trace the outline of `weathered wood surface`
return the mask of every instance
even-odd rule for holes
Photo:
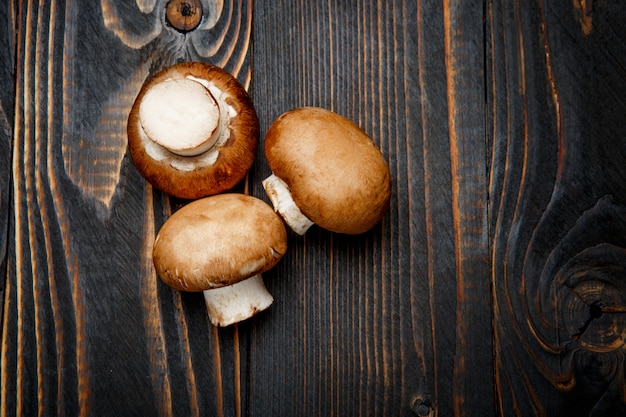
[[[525,415],[626,415],[626,396],[624,350],[626,339],[626,139],[626,7],[618,2],[590,1],[539,1],[527,5],[512,1],[493,2],[487,10],[489,55],[488,70],[488,98],[489,138],[492,144],[490,178],[490,231],[494,310],[494,349],[498,410],[507,415],[507,410],[522,409]]]
[[[100,1],[44,0],[0,4],[0,259],[7,278],[4,290],[0,390],[1,415],[91,415],[356,416],[623,415],[626,402],[624,350],[626,313],[626,8],[617,2],[580,0],[487,1],[294,2],[202,1],[205,15],[199,28],[183,36],[163,23],[165,1]],[[171,199],[148,186],[135,169],[126,151],[125,123],[128,111],[143,80],[158,69],[181,60],[201,60],[225,67],[250,90],[264,131],[280,113],[300,105],[324,106],[352,119],[371,135],[388,159],[394,181],[391,209],[381,224],[362,236],[348,237],[313,228],[305,237],[289,235],[289,253],[264,279],[277,301],[269,310],[237,326],[217,330],[208,323],[201,295],[171,291],[155,277],[149,256],[154,235],[167,217],[185,202]],[[266,198],[259,182],[270,173],[261,148],[248,178],[234,190]]]
[[[9,29],[12,18],[9,9],[3,6],[0,10],[0,27],[4,28],[0,37],[0,86],[0,273],[3,277],[0,281],[0,296],[3,296],[6,262],[9,212],[11,181],[11,173],[12,125],[14,104],[14,84],[12,80],[13,68],[13,60],[14,44]]]

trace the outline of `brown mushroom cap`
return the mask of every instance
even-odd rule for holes
[[[331,231],[349,234],[358,234],[369,230],[379,222],[389,207],[391,184],[389,167],[381,152],[367,134],[351,121],[331,111],[314,107],[305,107],[288,111],[276,119],[265,136],[265,155],[274,174],[286,183],[294,201],[305,216],[321,227]]]
[[[191,202],[173,214],[164,224],[158,234],[153,247],[153,261],[158,276],[169,286],[184,291],[202,291],[233,284],[270,269],[281,259],[287,248],[286,230],[283,222],[270,206],[261,200],[251,196],[233,193],[207,197]]]
[[[145,82],[137,97],[129,115],[127,127],[130,154],[139,172],[155,187],[172,196],[189,199],[194,199],[223,192],[232,188],[243,179],[254,161],[259,138],[259,124],[257,115],[252,102],[246,91],[232,75],[217,66],[198,62],[184,62],[161,71]],[[203,85],[215,99],[220,107],[221,121],[224,127],[220,132],[222,136],[212,148],[199,155],[189,156],[176,154],[156,143],[148,137],[142,125],[139,111],[143,98],[152,87],[162,82],[182,79],[194,80]],[[183,127],[187,118],[181,117],[180,123]]]

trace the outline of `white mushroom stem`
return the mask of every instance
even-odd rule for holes
[[[272,304],[274,300],[271,294],[267,291],[260,273],[249,278],[238,283],[223,287],[203,291],[210,320],[213,325],[223,327],[239,322],[251,317],[257,313],[266,309]]]
[[[278,212],[292,230],[300,235],[304,235],[307,230],[315,223],[304,215],[293,199],[289,188],[285,182],[274,174],[273,174],[261,182],[264,188],[273,205],[276,212]]]
[[[142,100],[139,109],[139,117],[142,128],[150,140],[175,154],[183,156],[194,156],[202,154],[212,148],[218,140],[220,133],[220,109],[218,103],[206,86],[196,80],[187,78],[167,80],[153,86],[147,91]]]

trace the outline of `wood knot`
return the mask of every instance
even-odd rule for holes
[[[200,0],[171,0],[167,3],[166,10],[166,20],[168,24],[181,33],[186,33],[196,28],[199,24],[202,18],[202,5]]]
[[[601,271],[599,275],[597,270],[590,273],[586,270],[578,281],[562,288],[559,294],[561,309],[562,323],[571,340],[586,350],[599,353],[608,352],[623,348],[626,340],[626,297],[624,293],[624,285],[618,280],[614,281],[606,277],[613,271]]]
[[[428,417],[434,412],[434,408],[431,401],[420,397],[413,398],[411,405],[411,409],[413,412],[413,414],[419,417]]]

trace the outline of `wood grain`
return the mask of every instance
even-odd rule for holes
[[[4,278],[6,274],[6,260],[11,188],[11,178],[10,173],[12,141],[12,126],[14,102],[14,87],[12,75],[13,71],[13,55],[14,45],[13,40],[14,34],[10,24],[13,20],[11,4],[7,2],[0,6],[0,50],[0,104],[0,273],[3,278],[0,282],[0,297],[4,298]]]
[[[164,287],[154,275],[150,255],[154,234],[172,210],[169,200],[146,185],[126,155],[125,123],[134,94],[149,74],[180,60],[205,60],[222,65],[247,84],[250,78],[249,49],[251,4],[243,2],[209,3],[211,14],[193,36],[184,36],[162,24],[163,2],[80,2],[68,1],[18,2],[16,6],[15,132],[12,157],[14,227],[8,237],[8,277],[4,307],[2,366],[2,415],[120,415],[228,415],[239,375],[228,354],[217,355],[222,351],[238,351],[236,329],[228,331],[224,340],[208,323],[201,295],[180,294]]]
[[[491,2],[488,12],[491,49],[488,78],[490,82],[491,190],[492,274],[494,293],[496,376],[498,411],[502,414],[513,412],[517,415],[623,415],[625,411],[624,390],[624,289],[626,189],[624,185],[626,145],[624,138],[625,82],[624,9],[614,4],[594,2],[591,10],[584,7],[585,2],[537,2],[533,8],[517,1]]]
[[[489,294],[484,117],[479,116],[484,99],[482,2],[439,2],[421,1],[358,5],[305,2],[284,2],[274,6],[255,5],[254,97],[265,129],[284,110],[310,104],[330,108],[357,122],[375,140],[390,163],[393,182],[391,210],[381,225],[365,235],[352,238],[334,235],[317,229],[295,240],[276,272],[281,279],[267,280],[275,294],[282,294],[258,333],[251,338],[250,411],[251,415],[411,415],[419,411],[443,415],[487,415],[493,410],[491,372],[491,347],[491,323]],[[251,174],[254,193],[261,192],[256,183],[270,172],[262,159]],[[290,382],[278,385],[265,383],[269,380]],[[284,355],[282,361],[264,359]],[[476,114],[465,117],[471,107]]]
[[[624,347],[626,320],[626,139],[626,9],[613,2],[583,0],[529,1],[402,0],[369,2],[202,0],[203,16],[197,28],[183,34],[165,22],[166,0],[80,2],[76,0],[17,0],[0,6],[0,261],[7,279],[3,298],[0,388],[0,415],[317,416],[617,416],[625,414]],[[353,120],[370,135],[390,164],[393,181],[391,208],[381,224],[361,236],[343,236],[314,227],[303,237],[290,232],[288,254],[263,278],[276,301],[271,308],[249,320],[223,330],[210,326],[201,295],[172,291],[156,278],[150,258],[154,236],[169,215],[186,203],[151,188],[135,169],[126,151],[126,115],[144,79],[164,66],[191,59],[218,64],[236,76],[251,93],[264,132],[282,112],[303,105],[325,106]],[[233,190],[268,200],[260,183],[270,172],[261,147],[249,176]]]

